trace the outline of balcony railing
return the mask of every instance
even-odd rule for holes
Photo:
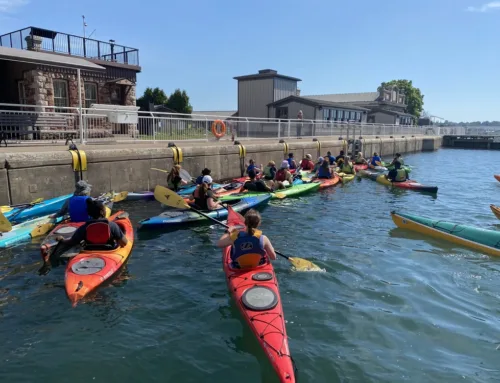
[[[33,27],[29,27],[24,29],[9,33],[0,36],[0,46],[9,47],[19,49],[51,52],[76,56],[130,65],[139,66],[139,53],[138,49],[123,46],[116,44],[110,39],[110,43],[59,32]]]

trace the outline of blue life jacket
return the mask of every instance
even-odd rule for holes
[[[247,173],[255,169],[255,165],[253,164],[252,164],[248,166],[247,169]]]
[[[378,166],[378,164],[376,164],[376,160],[377,161],[381,163],[381,158],[378,156],[376,156],[372,158],[371,165],[374,166]]]
[[[231,258],[234,263],[242,262],[238,265],[242,267],[257,266],[261,260],[266,254],[264,247],[264,237],[260,231],[255,230],[253,235],[250,235],[246,232],[238,232],[231,249]]]
[[[201,185],[203,182],[204,175],[201,175],[196,178],[196,183],[197,185]]]
[[[85,222],[89,220],[89,216],[87,210],[86,200],[92,197],[84,196],[72,196],[69,200],[69,213],[71,222]]]
[[[289,166],[290,169],[294,169],[296,168],[293,164],[293,160],[294,162],[293,158],[288,157],[290,158],[287,159]]]
[[[329,169],[330,168],[325,168],[321,166],[319,168],[318,174],[318,178],[331,178],[331,173]]]

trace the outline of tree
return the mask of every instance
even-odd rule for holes
[[[192,113],[192,107],[189,101],[189,98],[185,90],[181,91],[180,89],[176,89],[170,96],[166,105],[169,108],[179,113],[190,114]]]
[[[407,105],[406,112],[415,116],[417,120],[420,116],[423,110],[423,100],[424,96],[421,92],[419,88],[414,87],[411,80],[394,80],[387,82],[383,82],[380,87],[381,88],[397,87],[399,90],[403,90],[405,94],[406,98],[405,102]]]
[[[168,101],[168,98],[165,92],[161,89],[157,87],[153,89],[148,87],[144,92],[143,96],[138,99],[136,103],[140,108],[141,110],[148,111],[149,109],[149,104],[151,103],[154,105],[166,105]]]

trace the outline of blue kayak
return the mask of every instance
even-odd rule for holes
[[[0,233],[0,248],[8,247],[20,242],[30,240],[31,238],[31,232],[38,226],[47,223],[58,223],[62,221],[64,217],[59,217],[55,220],[48,215],[30,220],[13,226],[11,231],[4,233]]]
[[[18,223],[35,218],[56,213],[73,194],[69,194],[67,195],[61,196],[38,203],[28,207],[22,207],[14,208],[10,211],[4,213],[5,216],[9,221]]]
[[[191,210],[176,210],[168,210],[157,216],[145,219],[139,222],[140,228],[143,229],[149,229],[173,226],[183,224],[203,221],[210,222],[209,219]],[[241,199],[238,203],[231,206],[237,212],[242,212],[261,204],[267,204],[271,198],[271,194],[264,194]],[[219,210],[209,211],[203,211],[207,215],[218,220],[223,220],[227,218],[228,210],[224,208]]]

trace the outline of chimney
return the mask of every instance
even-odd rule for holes
[[[25,40],[27,44],[27,49],[33,51],[41,51],[42,37],[31,34],[27,36],[26,35]]]
[[[296,96],[300,97],[301,91],[298,87],[296,90]]]

